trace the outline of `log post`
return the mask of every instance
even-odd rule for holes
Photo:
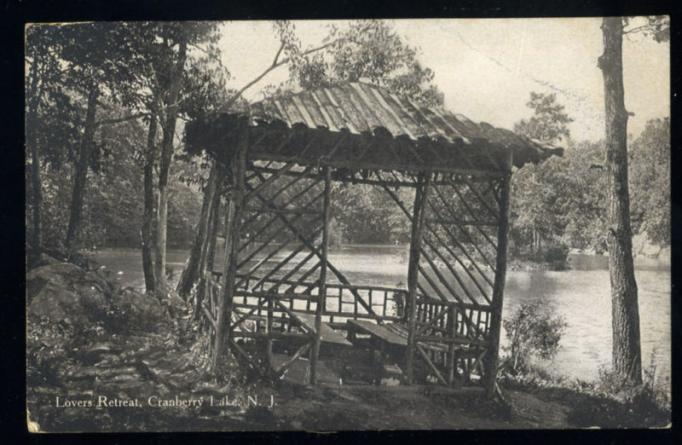
[[[499,210],[499,217],[497,238],[496,266],[491,305],[491,321],[489,333],[489,347],[485,369],[484,383],[488,397],[494,397],[499,357],[499,349],[502,321],[502,315],[504,291],[506,276],[506,272],[508,237],[510,205],[510,188],[513,160],[513,152],[510,148],[506,163],[507,172],[502,179],[500,191]]]
[[[232,179],[232,189],[226,213],[226,227],[225,254],[222,285],[223,291],[218,303],[218,310],[211,367],[213,371],[217,370],[224,352],[224,345],[229,344],[232,310],[235,287],[235,281],[237,269],[237,256],[239,248],[239,243],[244,192],[244,176],[246,164],[246,154],[249,144],[248,123],[245,122],[238,141],[238,146],[231,160]]]
[[[414,378],[414,359],[416,347],[416,299],[418,280],[418,271],[424,222],[424,212],[426,205],[431,179],[431,175],[427,174],[425,178],[422,175],[416,189],[413,211],[408,269],[408,294],[407,298],[408,308],[408,339],[406,363],[407,371],[407,383],[412,385]]]
[[[330,215],[331,169],[327,166],[323,167],[324,183],[323,220],[322,242],[321,249],[319,287],[315,315],[315,335],[311,351],[310,364],[310,384],[315,385],[317,381],[317,364],[319,355],[320,343],[320,336],[322,320],[322,315],[326,301],[326,295],[327,291],[326,278],[328,262],[329,221]]]
[[[453,385],[455,376],[457,371],[456,368],[456,358],[457,352],[455,342],[450,342],[447,355],[447,370],[448,372],[447,377],[448,387]],[[448,312],[448,318],[446,327],[448,335],[453,339],[456,337],[457,330],[456,319],[456,308],[453,304],[447,308]]]

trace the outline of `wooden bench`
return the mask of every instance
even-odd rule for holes
[[[354,344],[359,343],[357,334],[369,336],[369,341],[371,349],[377,349],[386,352],[403,352],[407,348],[408,340],[408,329],[405,323],[394,322],[390,323],[385,323],[380,325],[368,320],[347,320],[346,324],[347,328],[349,341]],[[437,352],[446,353],[448,350],[448,342],[454,342],[458,350],[464,353],[471,349],[474,356],[482,342],[480,341],[463,338],[449,340],[443,339],[442,343],[434,342],[420,343],[423,349]]]
[[[352,346],[352,344],[339,332],[331,328],[326,322],[322,322],[320,330],[320,339],[321,343],[326,343],[344,346]],[[315,332],[315,315],[292,311],[291,314],[296,320],[298,322],[311,332]]]

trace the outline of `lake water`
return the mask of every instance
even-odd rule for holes
[[[567,328],[561,341],[561,347],[556,357],[543,365],[552,373],[587,380],[597,379],[599,367],[610,365],[611,347],[611,314],[608,257],[575,254],[570,256],[572,269],[568,271],[508,271],[503,314],[509,316],[521,303],[542,300],[554,307],[567,323]],[[670,375],[670,336],[671,320],[670,316],[671,276],[669,263],[640,259],[636,260],[636,276],[639,294],[641,336],[644,367],[648,366],[655,353],[657,383],[669,387]],[[407,248],[399,246],[345,246],[330,250],[330,261],[356,284],[379,285],[404,287],[406,282],[407,262]],[[142,288],[143,284],[140,251],[128,249],[108,249],[97,252],[94,258],[114,273],[124,285]],[[180,274],[188,252],[171,250],[168,254],[168,264],[176,274]],[[222,264],[222,258],[216,258],[216,264]]]

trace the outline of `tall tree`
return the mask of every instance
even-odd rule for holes
[[[540,251],[543,241],[555,237],[561,232],[560,212],[555,209],[566,196],[559,187],[550,186],[557,180],[557,173],[561,168],[562,160],[551,159],[539,165],[527,165],[516,172],[512,179],[512,187],[514,191],[512,199],[512,238],[519,242],[517,235],[528,235],[532,252]],[[567,125],[574,120],[564,111],[564,106],[557,101],[556,95],[531,92],[527,105],[534,113],[529,119],[523,119],[514,125],[515,132],[543,142],[556,143],[571,136]],[[515,245],[522,244],[515,241]]]
[[[549,94],[531,92],[529,101],[526,106],[533,110],[533,115],[528,119],[523,119],[514,125],[514,131],[537,140],[550,143],[555,143],[570,136],[570,131],[567,125],[574,121],[565,111],[564,106],[557,101],[556,94],[553,93]]]
[[[622,53],[623,20],[619,17],[603,18],[602,28],[604,43],[604,51],[599,59],[598,64],[603,73],[605,96],[606,144],[606,163],[608,178],[608,228],[607,241],[609,253],[609,267],[611,282],[613,344],[613,367],[616,374],[629,382],[636,384],[641,383],[641,356],[637,286],[635,279],[632,252],[632,234],[630,225],[628,179],[627,146],[627,126],[628,114],[625,108],[624,99]]]
[[[638,384],[642,383],[640,332],[637,285],[635,279],[632,252],[632,233],[630,221],[630,208],[628,182],[627,124],[629,116],[624,103],[623,66],[623,35],[627,32],[636,32],[632,29],[626,31],[625,27],[629,21],[621,17],[606,17],[602,22],[604,50],[598,61],[598,65],[602,72],[604,85],[606,136],[606,164],[608,180],[608,209],[607,213],[608,225],[607,242],[609,253],[609,268],[611,284],[613,345],[612,354],[613,371],[622,381],[629,384]],[[665,17],[647,17],[647,23],[639,28],[644,32],[651,35],[658,41],[666,40],[669,35],[669,19]]]
[[[163,130],[159,166],[158,197],[156,237],[156,261],[155,265],[156,283],[155,290],[164,295],[167,289],[166,270],[167,226],[168,196],[168,182],[174,149],[173,144],[175,136],[178,108],[178,102],[187,56],[188,36],[181,30],[176,37],[178,46],[177,59],[171,72],[165,99],[166,110],[163,116]]]
[[[38,122],[38,110],[44,90],[44,74],[51,59],[52,63],[52,71],[56,70],[56,59],[49,56],[48,40],[45,34],[46,28],[35,26],[29,26],[26,32],[26,54],[28,66],[26,84],[26,113],[27,145],[31,155],[31,163],[30,167],[32,195],[31,204],[31,222],[32,230],[30,238],[30,254],[28,260],[29,265],[40,259],[42,246],[42,220],[41,216],[42,194],[42,186],[40,177],[41,165],[39,153],[37,126]]]
[[[154,264],[154,251],[155,241],[153,238],[154,212],[155,208],[154,201],[154,169],[156,154],[157,124],[158,126],[158,105],[156,99],[151,99],[149,120],[147,136],[147,143],[145,149],[143,167],[143,202],[144,208],[143,221],[141,231],[141,248],[143,271],[145,282],[145,288],[148,294],[156,291],[156,278]]]
[[[34,24],[26,28],[26,150],[30,157],[30,163],[27,162],[27,170],[30,174],[30,181],[26,184],[30,203],[29,244],[29,265],[38,259],[47,242],[52,249],[60,244],[51,236],[54,230],[51,223],[47,228],[43,224],[43,207],[50,204],[43,201],[43,190],[45,186],[42,173],[49,168],[61,168],[65,160],[69,159],[74,147],[78,145],[81,116],[81,108],[68,86],[65,69],[60,56],[63,50],[64,42],[55,26]],[[43,236],[46,230],[50,231],[50,236]]]
[[[75,23],[56,28],[56,35],[61,44],[59,56],[65,67],[66,74],[64,78],[70,90],[84,98],[85,106],[85,117],[83,121],[82,135],[74,165],[72,195],[69,220],[65,241],[66,248],[70,250],[77,248],[77,240],[82,222],[82,209],[86,191],[88,170],[94,155],[95,145],[95,135],[97,127],[96,114],[103,95],[109,101],[125,103],[130,95],[125,93],[133,86],[135,60],[124,43],[127,37],[120,26],[114,23]]]
[[[343,81],[364,81],[382,86],[397,94],[409,97],[420,105],[429,106],[443,105],[444,95],[433,83],[434,72],[420,63],[418,49],[407,44],[388,21],[380,20],[359,20],[351,22],[344,30],[331,25],[329,33],[325,38],[326,46],[322,52],[308,53],[294,53],[290,67],[290,80],[294,87],[306,89],[315,88]]]
[[[189,48],[201,48],[200,44],[207,43],[214,46],[218,39],[216,22],[170,22],[158,24],[161,56],[155,59],[157,63],[154,67],[158,88],[156,95],[161,105],[159,115],[162,126],[162,138],[159,156],[158,195],[156,216],[155,269],[155,291],[161,295],[165,295],[167,291],[166,267],[167,227],[170,171],[174,153],[174,143],[178,116],[183,110],[184,106],[197,96],[202,97],[203,91],[192,82],[191,69],[195,60],[189,53]]]

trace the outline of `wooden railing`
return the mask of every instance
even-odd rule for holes
[[[342,329],[347,319],[370,319],[380,323],[403,320],[404,313],[405,290],[378,286],[359,286],[334,283],[327,285],[327,293],[322,311],[322,320]],[[239,285],[235,292],[233,307],[241,311],[255,309],[250,317],[257,321],[263,320],[267,313],[267,299],[275,299],[292,311],[300,313],[315,314],[319,289],[319,284],[315,282],[300,282],[287,280],[269,279],[264,280],[260,277],[238,276],[236,281]],[[285,320],[284,310],[276,307],[272,310],[275,319]],[[220,273],[214,272],[214,280],[220,277]]]
[[[489,346],[490,316],[490,307],[464,304],[453,302],[446,303],[418,294],[417,305],[417,330],[416,337],[418,348],[440,379],[449,379],[449,369],[454,366],[462,370],[467,379],[474,373],[480,374],[480,363]],[[240,276],[234,298],[232,323],[238,325],[234,332],[236,337],[287,339],[306,342],[311,336],[290,314],[315,314],[319,287],[318,283],[303,283],[273,279],[263,280],[257,277]],[[323,321],[338,329],[345,330],[347,319],[367,319],[380,323],[405,321],[406,290],[377,286],[349,286],[335,283],[327,285],[327,295],[321,312]],[[214,274],[214,279],[210,279],[203,313],[213,325],[217,315],[217,303],[221,293],[217,278],[221,274]],[[268,312],[270,312],[270,331],[267,335]],[[405,324],[399,323],[396,327],[406,328]]]
[[[420,296],[417,303],[417,325],[423,327],[432,336],[451,336],[470,339],[479,342],[487,342],[490,326],[491,311],[490,306],[461,304],[456,302],[450,303],[443,303]],[[451,325],[451,320],[454,320],[454,326]]]
[[[333,283],[327,285],[327,293],[322,311],[322,320],[342,329],[347,319],[369,319],[379,323],[403,321],[405,316],[406,290],[379,286],[361,286]],[[252,311],[249,317],[256,321],[258,328],[267,315],[267,299],[277,299],[291,311],[315,315],[319,288],[318,283],[271,279],[262,280],[258,277],[238,276],[239,286],[235,293],[233,307],[241,312]],[[417,303],[417,322],[423,333],[422,337],[436,339],[449,337],[468,338],[476,343],[487,341],[490,324],[490,310],[488,306],[469,305],[457,303],[444,303],[419,295]],[[274,307],[273,317],[280,320],[283,329],[288,329],[285,311]],[[220,274],[214,272],[214,277],[218,278]],[[454,319],[454,327],[450,322]]]

